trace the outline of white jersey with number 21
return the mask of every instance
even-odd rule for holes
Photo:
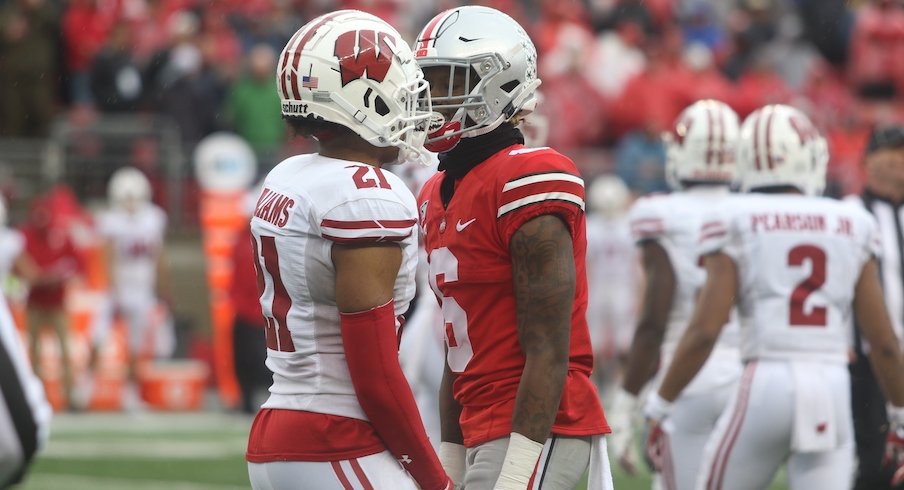
[[[397,316],[406,311],[415,291],[415,272],[417,261],[416,204],[413,196],[401,179],[390,172],[362,163],[309,154],[289,158],[273,169],[265,180],[251,223],[262,312],[265,318],[268,353],[266,364],[274,374],[270,397],[262,408],[302,410],[367,420],[355,394],[345,357],[335,296],[335,271],[331,258],[333,244],[362,244],[378,242],[396,242],[404,254],[394,289],[395,312]]]

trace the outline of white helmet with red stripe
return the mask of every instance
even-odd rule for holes
[[[604,174],[595,178],[587,190],[586,197],[591,210],[607,217],[615,217],[623,214],[626,210],[631,198],[631,194],[629,189],[621,178],[612,174]]]
[[[828,157],[827,142],[805,114],[792,107],[784,105],[768,105],[759,109],[746,118],[742,125],[738,151],[738,163],[742,190],[747,191],[757,188],[780,186],[794,186],[809,195],[821,194],[825,186]]]
[[[133,167],[123,167],[114,172],[108,184],[107,190],[110,203],[114,206],[129,211],[134,211],[148,203],[151,199],[152,190],[149,181],[143,172]]]
[[[672,132],[665,133],[663,137],[667,150],[666,175],[670,185],[678,190],[688,183],[719,183],[730,184],[736,177],[736,147],[739,134],[739,117],[726,103],[710,99],[698,101],[686,108],[678,117]]]
[[[347,127],[374,146],[382,147],[395,146],[403,150],[402,160],[421,154],[430,112],[429,89],[410,49],[396,30],[380,18],[357,10],[340,10],[317,17],[298,30],[289,41],[279,57],[276,80],[284,116],[323,120]]]
[[[464,6],[445,11],[433,18],[419,34],[414,44],[414,52],[420,66],[425,69],[443,67],[448,69],[448,83],[443,83],[448,89],[443,97],[433,90],[433,110],[438,112],[431,124],[427,148],[439,152],[451,150],[462,137],[472,137],[487,133],[518,114],[525,115],[533,111],[537,103],[537,89],[541,83],[537,73],[537,52],[527,33],[516,21],[504,13],[485,6]]]

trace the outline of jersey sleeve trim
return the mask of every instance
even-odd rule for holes
[[[513,179],[507,182],[503,187],[503,193],[519,187],[542,182],[559,181],[571,182],[579,185],[583,188],[584,184],[583,179],[574,175],[562,172],[547,172],[549,173],[532,174]]]
[[[711,222],[704,223],[701,228],[699,242],[703,242],[724,237],[727,233],[727,229],[725,228],[724,224],[718,221],[709,221]]]
[[[340,243],[375,242],[396,242],[401,241],[412,235],[412,228],[416,223],[416,219],[392,220],[345,220],[323,219],[321,223],[322,237]]]
[[[642,218],[631,221],[631,232],[635,241],[637,241],[659,237],[665,233],[665,225],[664,220],[658,218]]]
[[[520,177],[509,181],[503,186],[502,197],[497,213],[497,218],[528,205],[545,201],[559,201],[566,202],[576,205],[583,211],[586,205],[583,198],[584,190],[583,180],[579,177],[563,172],[546,172],[548,173],[534,174]]]

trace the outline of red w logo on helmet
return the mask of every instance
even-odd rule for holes
[[[388,42],[389,33],[370,30],[362,30],[354,32],[345,32],[338,37],[335,44],[334,53],[339,59],[340,73],[343,86],[366,75],[369,79],[379,82],[384,80],[392,63],[393,52]]]

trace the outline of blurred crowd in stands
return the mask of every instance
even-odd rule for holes
[[[658,134],[670,126],[682,107],[707,96],[725,101],[743,117],[764,103],[788,103],[806,110],[831,143],[830,195],[858,192],[862,186],[861,154],[869,129],[877,123],[904,119],[904,0],[473,0],[503,10],[528,27],[538,48],[549,144],[574,157],[588,176],[616,171],[637,194],[667,190],[663,176],[664,150]],[[323,12],[339,8],[358,8],[385,18],[411,40],[415,29],[437,12],[463,2],[449,0],[0,0],[0,137],[46,137],[55,118],[64,117],[74,124],[88,124],[107,113],[165,114],[178,124],[186,155],[201,138],[217,130],[232,130],[250,142],[266,168],[305,142],[290,142],[281,118],[273,80],[278,51],[299,26]]]

